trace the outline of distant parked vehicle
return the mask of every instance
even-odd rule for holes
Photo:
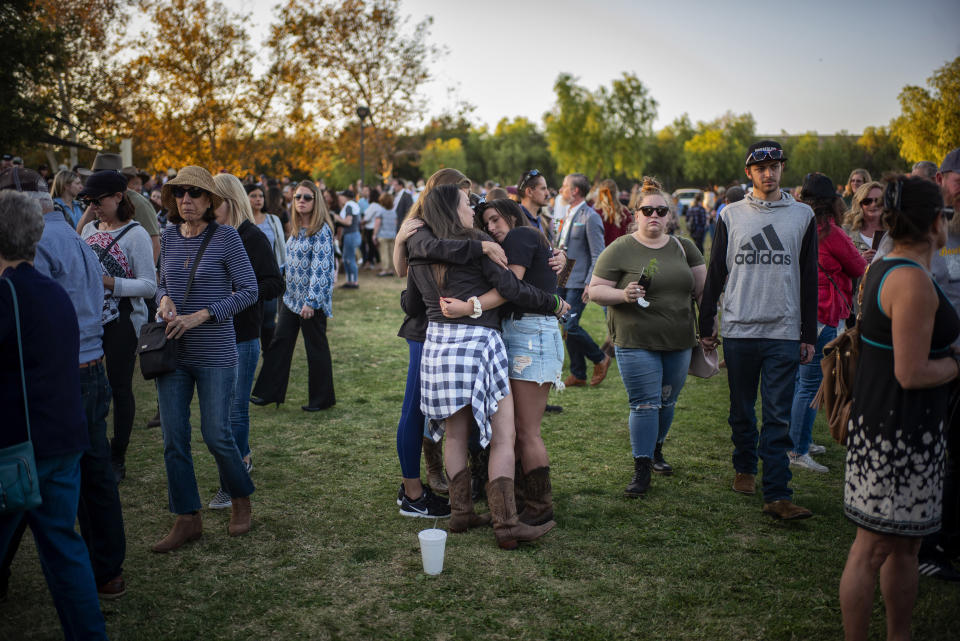
[[[694,188],[682,188],[674,191],[672,195],[677,201],[677,215],[682,218],[685,218],[687,210],[692,203],[694,198],[701,190]]]

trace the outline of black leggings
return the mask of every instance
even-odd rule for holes
[[[120,317],[104,325],[103,342],[107,378],[112,390],[114,434],[111,444],[111,457],[114,462],[123,462],[129,444],[135,413],[135,403],[132,383],[138,340],[136,332],[130,320],[132,309],[129,300],[123,299],[119,305]]]

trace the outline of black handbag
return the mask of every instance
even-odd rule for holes
[[[33,509],[42,504],[39,481],[31,438],[30,423],[22,345],[21,329],[16,291],[11,280],[4,278],[11,290],[13,301],[24,402],[25,419],[27,430],[27,441],[0,449],[0,516]]]
[[[166,322],[162,321],[145,322],[141,327],[137,352],[143,377],[148,381],[162,375],[176,371],[177,340],[166,337]],[[192,266],[189,276],[181,309],[189,295],[196,271],[204,252],[214,233],[217,223],[210,221]]]

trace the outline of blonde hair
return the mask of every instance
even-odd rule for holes
[[[599,183],[594,208],[599,209],[604,221],[612,224],[617,227],[621,225],[623,217],[623,209],[618,198],[618,188],[614,180],[610,179],[605,179]]]
[[[456,169],[452,168],[444,168],[439,170],[429,177],[425,184],[424,189],[412,206],[408,214],[409,218],[422,218],[422,204],[426,196],[431,190],[437,186],[447,184],[453,184],[469,193],[472,183],[463,173]]]
[[[861,168],[857,168],[852,170],[844,187],[843,196],[851,196],[853,192],[850,187],[850,182],[854,176],[859,175],[861,176],[865,183],[871,182],[872,178],[870,174],[866,169]]]
[[[331,232],[335,227],[325,201],[316,185],[312,181],[304,180],[298,184],[294,194],[301,188],[309,189],[314,197],[312,210],[304,216],[305,220],[301,222],[301,215],[294,204],[291,215],[292,234],[297,235],[301,227],[305,227],[307,236],[313,236],[322,229],[324,225],[330,226]]]
[[[884,188],[883,184],[877,181],[869,181],[860,186],[853,195],[850,208],[843,217],[843,226],[852,231],[858,232],[862,229],[864,217],[864,213],[861,204],[862,201],[872,189],[878,188],[883,192]]]
[[[50,191],[51,198],[57,198],[61,197],[66,187],[76,180],[80,179],[77,173],[67,170],[59,170],[54,177]]]
[[[237,229],[244,221],[255,222],[250,204],[243,185],[237,177],[231,174],[219,173],[212,177],[219,193],[227,204],[229,225]]]

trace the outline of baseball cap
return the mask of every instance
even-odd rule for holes
[[[960,173],[960,148],[956,148],[949,152],[944,159],[939,170],[941,173],[954,172]]]
[[[350,189],[346,189],[339,192],[339,195],[341,195],[349,199],[353,199],[355,197],[355,193]]]
[[[87,180],[82,191],[77,195],[82,198],[90,196],[95,197],[118,193],[126,192],[127,188],[127,178],[117,171],[111,170],[105,170],[93,173]]]
[[[787,159],[779,142],[771,140],[761,140],[750,145],[745,158],[745,167],[750,165],[769,160],[786,161]]]
[[[833,181],[827,176],[818,172],[813,172],[806,175],[804,179],[800,194],[802,200],[807,198],[829,200],[836,197],[835,187]]]

